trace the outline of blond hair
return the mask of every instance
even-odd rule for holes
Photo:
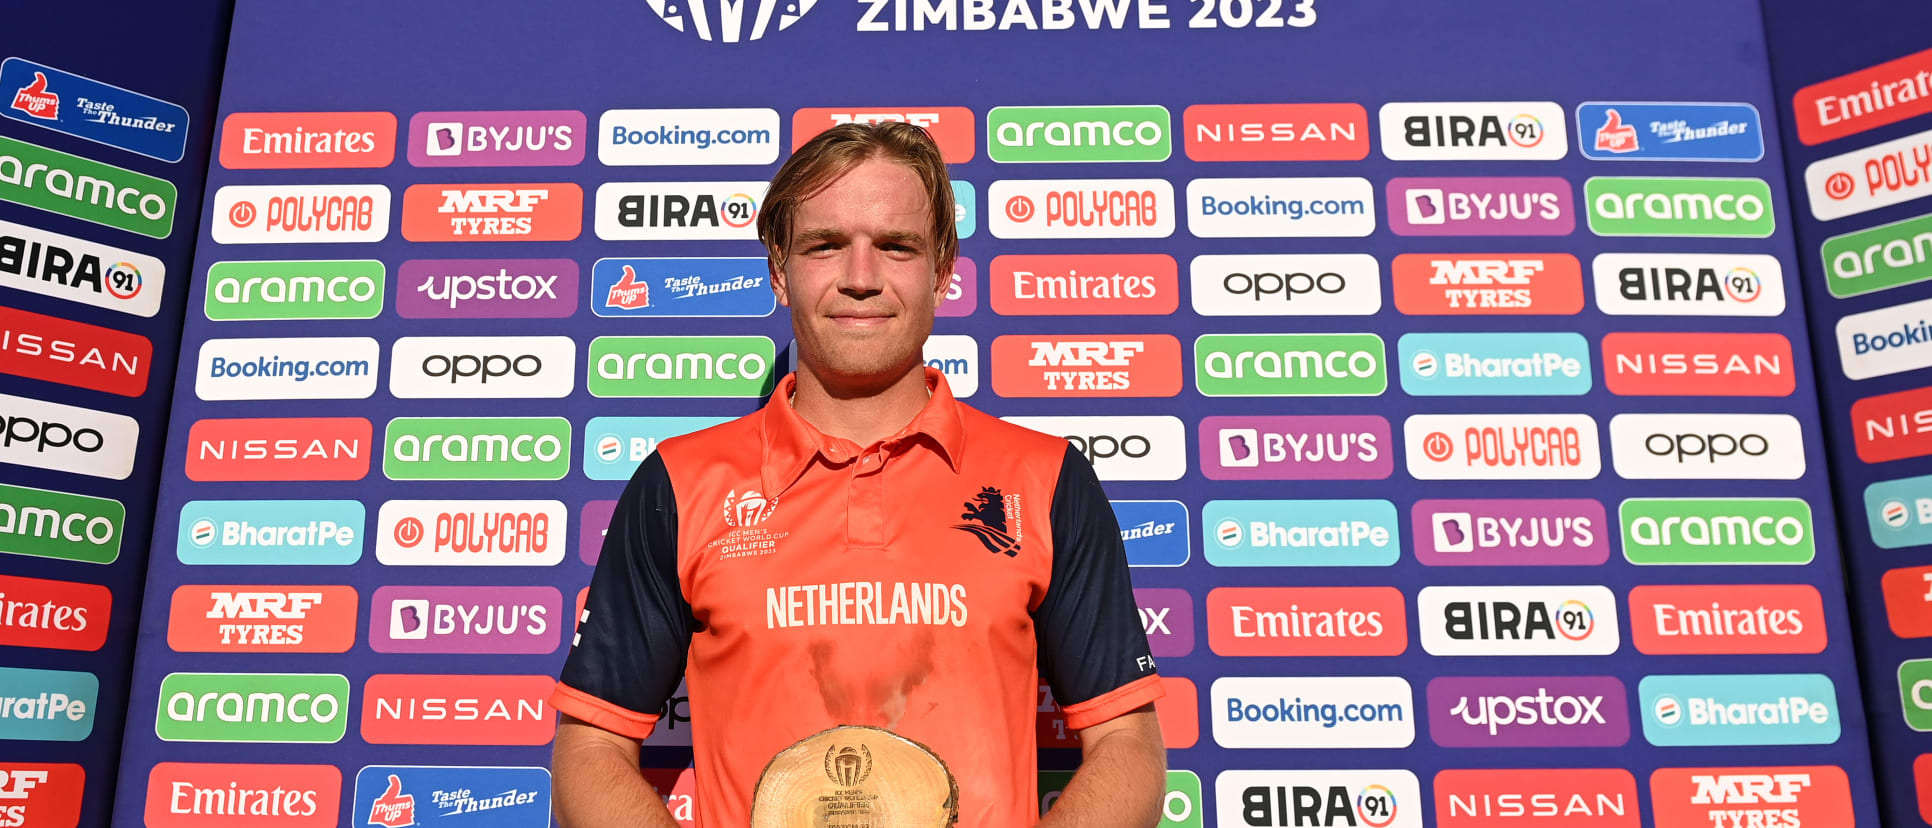
[[[835,126],[802,145],[781,167],[772,180],[757,219],[758,238],[768,249],[769,269],[775,274],[786,265],[798,205],[868,159],[881,158],[903,164],[919,176],[932,208],[931,247],[936,276],[942,269],[949,270],[957,254],[958,240],[954,217],[955,206],[947,169],[938,145],[923,128],[905,123],[887,122],[874,124],[849,123]]]

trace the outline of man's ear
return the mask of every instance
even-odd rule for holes
[[[768,260],[768,271],[770,278],[770,285],[780,306],[790,307],[788,292],[788,278],[783,266],[778,265],[775,254]]]
[[[937,308],[943,305],[955,274],[957,258],[947,261],[935,267],[934,307]]]

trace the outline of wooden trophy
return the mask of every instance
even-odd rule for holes
[[[751,814],[751,828],[948,828],[957,822],[958,785],[943,761],[923,745],[881,728],[865,726],[840,726],[805,738],[775,755],[763,770],[755,788]]]

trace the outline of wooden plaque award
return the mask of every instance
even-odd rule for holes
[[[840,726],[808,737],[775,754],[762,772],[754,792],[750,828],[949,828],[957,821],[957,784],[944,762],[924,746],[882,728],[863,726]]]

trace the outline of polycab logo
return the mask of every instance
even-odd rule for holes
[[[1386,480],[1392,472],[1394,446],[1388,421],[1379,415],[1329,415],[1325,416],[1212,416],[1202,419],[1198,433],[1204,474],[1211,480]]]
[[[1211,565],[1228,567],[1327,566],[1389,566],[1401,556],[1396,511],[1388,500],[1210,500],[1203,508],[1204,548]]]
[[[1569,254],[1399,254],[1392,264],[1393,286],[1397,308],[1406,315],[1572,315],[1581,311],[1583,304],[1580,263]]]
[[[1491,178],[1396,178],[1389,181],[1386,189],[1390,228],[1399,236],[1566,236],[1574,231],[1575,215],[1571,186],[1567,179],[1548,177]]]
[[[0,639],[5,645],[90,652],[98,651],[104,644],[112,612],[112,595],[104,585],[0,575]]]
[[[511,828],[549,822],[551,810],[551,778],[548,769],[539,767],[403,766],[364,766],[357,774],[349,825],[388,828],[428,825],[469,824],[491,828]]]
[[[348,651],[355,639],[358,602],[356,590],[351,586],[182,585],[173,592],[167,634],[170,649],[177,652],[302,653],[340,653]]]
[[[1441,656],[1610,655],[1620,646],[1616,601],[1610,590],[1602,586],[1582,586],[1519,586],[1425,587],[1417,594],[1417,613],[1423,650]]]
[[[1387,103],[1378,110],[1383,153],[1388,159],[1401,161],[1478,160],[1501,161],[1558,160],[1568,155],[1567,130],[1564,110],[1552,101],[1527,102],[1465,102]]]
[[[990,159],[998,163],[1137,162],[1164,162],[1171,154],[1171,120],[1167,108],[1157,105],[1129,105],[1121,106],[996,106],[987,112],[987,145]]]
[[[1810,163],[1805,170],[1805,185],[1812,214],[1820,221],[1829,221],[1932,195],[1932,129]]]
[[[1413,415],[1403,422],[1408,472],[1418,480],[1532,479],[1594,479],[1600,472],[1600,449],[1596,422],[1589,414],[1490,414],[1482,415]]]
[[[1404,334],[1397,343],[1403,390],[1412,396],[1575,396],[1587,394],[1592,384],[1587,341],[1578,333],[1522,333]]]
[[[139,435],[139,424],[131,417],[0,393],[0,462],[123,481],[131,474]]]
[[[386,168],[394,159],[397,122],[393,113],[381,112],[243,113],[232,113],[224,119],[220,137],[219,162],[224,169]]]
[[[1864,505],[1871,536],[1877,547],[1893,549],[1932,544],[1932,475],[1875,482],[1864,490]]]
[[[1820,674],[1782,674],[1726,675],[1653,675],[1642,678],[1639,689],[1645,740],[1656,746],[1788,745],[1837,743],[1841,734],[1836,689],[1830,677]]]
[[[146,391],[152,358],[152,343],[141,335],[0,306],[0,373],[91,389],[136,398]]]
[[[418,242],[453,241],[569,241],[577,238],[582,228],[582,190],[573,183],[521,183],[513,184],[451,185],[420,184],[410,186],[405,193],[401,231],[406,240]]]
[[[644,459],[652,455],[663,440],[729,422],[730,418],[718,417],[596,417],[587,422],[584,429],[583,470],[585,477],[594,480],[629,480]],[[932,337],[928,339],[927,348],[932,348]]]
[[[996,337],[992,345],[994,391],[1002,397],[1173,397],[1181,389],[1181,358],[1179,341],[1171,335],[1151,334],[1140,336],[1054,336],[1012,335]]]
[[[776,110],[761,108],[739,109],[628,109],[608,110],[599,117],[598,160],[605,166],[668,165],[770,164],[778,159],[780,118]]]
[[[233,185],[220,187],[215,193],[210,233],[217,244],[310,243],[353,243],[382,241],[388,233],[392,192],[384,185]]]
[[[1932,49],[1902,57],[1801,88],[1793,97],[1793,109],[1800,140],[1807,145],[1815,145],[1901,121],[1932,111]]]
[[[1416,718],[1411,684],[1402,677],[1226,677],[1216,678],[1210,690],[1210,705],[1215,743],[1224,748],[1402,748],[1413,744]]]
[[[118,558],[126,515],[125,505],[116,500],[41,489],[0,484],[0,553],[101,564],[111,563]]]
[[[1443,770],[1434,777],[1435,813],[1437,828],[1639,828],[1640,822],[1636,780],[1627,769],[1547,769]]]
[[[1585,182],[1585,198],[1589,206],[1588,224],[1593,234],[1600,236],[1718,237],[1767,238],[1775,231],[1774,201],[1768,184],[1760,178],[1690,178],[1592,177]]]
[[[1650,585],[1634,587],[1629,595],[1632,640],[1640,652],[1653,655],[1714,654],[1815,654],[1823,651],[1828,642],[1820,592],[1807,584],[1727,585]]]
[[[1195,381],[1198,390],[1205,396],[1377,396],[1387,389],[1385,344],[1379,335],[1368,333],[1332,334],[1204,334],[1195,341]]]
[[[1789,414],[1620,414],[1612,418],[1609,428],[1616,474],[1627,479],[1749,479],[1794,480],[1803,477],[1806,467],[1805,449],[1799,421]]]
[[[1262,828],[1422,828],[1424,821],[1419,782],[1410,770],[1231,770],[1218,773],[1215,782],[1217,810],[1223,822],[1232,826],[1238,813],[1241,825]]]
[[[1186,189],[1189,233],[1202,238],[1277,237],[1366,237],[1376,229],[1373,186],[1364,178],[1206,178],[1189,180]]]
[[[1113,500],[1111,504],[1121,535],[1130,567],[1163,567],[1184,565],[1191,558],[1191,532],[1187,507],[1178,501],[1143,501]]]
[[[562,594],[553,587],[442,587],[386,586],[378,588],[370,601],[369,642],[373,651],[389,653],[544,654],[556,651],[565,620]]]
[[[1065,438],[1089,460],[1101,480],[1177,480],[1185,473],[1187,465],[1184,427],[1179,418],[1168,416],[1009,416],[1001,419],[1014,425]]]
[[[595,197],[595,233],[600,239],[616,241],[631,240],[756,240],[756,220],[768,183],[763,181],[707,182],[668,182],[606,183],[598,187]]]
[[[1178,267],[1173,257],[1162,254],[1113,254],[1109,255],[1004,255],[995,257],[990,264],[989,287],[991,305],[997,314],[1009,316],[1055,315],[1170,315],[1179,304]]]
[[[85,769],[79,764],[0,762],[0,826],[44,826],[48,828],[75,828],[79,824],[85,780]]]
[[[1786,304],[1782,267],[1776,257],[1762,254],[1650,254],[1610,253],[1596,255],[1591,262],[1596,304],[1601,311],[1609,315],[1774,317],[1783,314]]]
[[[1183,113],[1185,153],[1193,161],[1360,161],[1370,152],[1366,108],[1354,103],[1329,104],[1241,104],[1189,106]]]
[[[458,167],[573,166],[581,162],[585,154],[586,118],[580,111],[469,111],[416,113],[410,120],[408,152],[409,164],[418,167]]]
[[[557,682],[548,675],[427,675],[379,674],[371,676],[363,687],[360,734],[370,744],[537,746],[549,743],[554,734],[555,715],[546,702]]]
[[[388,391],[394,396],[402,399],[502,398],[562,398],[574,389],[576,344],[568,336],[535,336],[527,337],[403,337],[394,341]]]
[[[213,419],[197,421],[190,426],[184,469],[187,478],[200,482],[235,481],[348,481],[364,479],[369,470],[373,429],[369,420],[358,417],[331,418]]]
[[[897,106],[868,108],[834,107],[804,108],[797,110],[792,117],[792,150],[796,151],[812,138],[836,125],[851,123],[871,124],[889,122],[904,122],[923,128],[940,147],[943,160],[948,164],[960,164],[972,161],[976,154],[977,130],[973,113],[969,108],[953,106]]]
[[[1004,239],[1109,238],[1168,238],[1175,228],[1175,205],[1172,184],[1165,179],[1062,179],[1058,180],[997,180],[989,187],[989,229],[995,237]]]
[[[340,771],[332,765],[217,764],[162,762],[155,765],[148,775],[143,823],[150,828],[329,828],[337,824],[342,783]]]
[[[595,315],[609,317],[760,317],[772,315],[777,300],[767,281],[769,273],[765,257],[718,257],[714,258],[604,258],[593,264],[590,305]]]
[[[363,545],[360,541],[366,518],[365,507],[357,500],[250,500],[246,501],[190,501],[180,510],[176,548],[178,560],[187,565],[350,565],[360,559]]]
[[[94,725],[99,685],[98,677],[89,672],[0,667],[0,709],[8,718],[7,735],[10,740],[79,742],[88,738]]]
[[[158,312],[165,284],[165,267],[159,259],[15,223],[0,221],[0,286],[149,318]]]
[[[1895,636],[1906,639],[1932,637],[1932,567],[1921,566],[1892,569],[1883,574],[1881,584],[1888,626]]]
[[[1833,297],[1844,298],[1919,282],[1932,277],[1932,267],[1927,267],[1928,257],[1932,255],[1932,214],[1915,217],[1828,238],[1821,247],[1820,253],[1827,276],[1826,284]]]
[[[1624,557],[1637,565],[1745,565],[1806,564],[1815,558],[1815,543],[1810,506],[1798,498],[1629,498],[1620,504]]]
[[[1189,272],[1191,302],[1196,313],[1205,316],[1365,316],[1375,314],[1383,306],[1379,262],[1370,254],[1280,254],[1276,255],[1201,255],[1191,259]]]
[[[1195,623],[1193,619],[1193,598],[1187,590],[1175,588],[1133,589],[1138,612],[1144,631],[1148,638],[1151,654],[1158,658],[1186,656],[1193,651],[1195,644]]]
[[[380,345],[370,337],[316,337],[310,338],[212,339],[205,341],[198,352],[195,391],[197,398],[204,400],[333,399],[366,399],[374,393],[380,362]]]
[[[1743,103],[1584,103],[1577,107],[1577,132],[1582,155],[1593,160],[1758,162],[1764,155],[1764,144],[1760,115],[1754,106]]]
[[[1405,603],[1401,592],[1393,587],[1221,588],[1210,590],[1206,603],[1210,649],[1221,656],[1391,656],[1403,654],[1408,646]]]
[[[1624,684],[1613,676],[1511,676],[1507,677],[1439,677],[1429,681],[1426,691],[1430,736],[1435,744],[1446,747],[1620,747],[1628,742],[1631,730]]]
[[[1783,335],[1774,333],[1640,333],[1621,332],[1607,334],[1602,341],[1606,386],[1615,395],[1714,396],[1789,396],[1796,385],[1791,343]]]
[[[1932,298],[1845,316],[1834,326],[1842,372],[1852,380],[1866,379],[1932,367]]]
[[[1800,826],[1853,826],[1855,820],[1849,780],[1844,770],[1835,766],[1787,766],[1771,767],[1658,768],[1650,776],[1651,811],[1657,828],[1711,828],[1715,826]]]
[[[397,282],[397,313],[405,319],[485,318],[566,318],[575,313],[580,269],[573,259],[521,259],[517,260],[409,260],[402,263]]]
[[[1416,558],[1427,566],[1577,566],[1601,564],[1608,559],[1610,533],[1603,504],[1593,499],[1525,499],[1517,500],[1419,500],[1411,510]]]
[[[378,561],[391,566],[552,566],[563,560],[567,525],[567,509],[561,502],[552,500],[390,500],[379,507],[376,547]]]

